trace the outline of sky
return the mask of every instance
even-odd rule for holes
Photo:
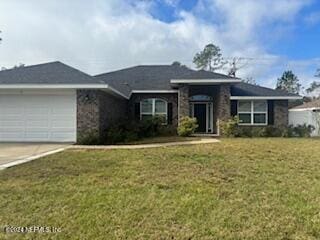
[[[312,81],[317,80],[314,76],[316,69],[320,67],[320,0],[159,0],[70,0],[66,1],[48,0],[0,0],[0,26],[2,42],[0,46],[0,67],[11,67],[20,63],[29,65],[58,60],[93,75],[136,65],[145,64],[170,64],[175,60],[192,68],[196,68],[192,62],[193,56],[209,43],[213,43],[221,48],[223,56],[228,59],[235,57],[245,58],[246,65],[237,73],[239,78],[254,78],[258,84],[274,88],[278,77],[286,70],[291,70],[297,75],[304,86],[308,86]]]

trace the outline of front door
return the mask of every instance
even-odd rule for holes
[[[205,133],[207,130],[207,104],[203,103],[195,103],[194,106],[194,112],[193,114],[194,116],[197,120],[198,127],[197,132]]]

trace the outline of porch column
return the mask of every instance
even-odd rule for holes
[[[179,120],[181,117],[188,116],[189,116],[189,86],[187,85],[183,85],[179,87],[179,91],[178,108],[178,112]]]
[[[230,90],[230,85],[221,85],[219,90],[217,106],[218,115],[218,119],[224,121],[230,119],[231,115],[230,98],[231,95]]]

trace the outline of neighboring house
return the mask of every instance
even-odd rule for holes
[[[0,71],[0,141],[59,141],[74,142],[82,136],[94,132],[102,135],[109,126],[124,119],[138,120],[157,115],[162,116],[167,124],[177,128],[179,117],[190,116],[197,118],[199,126],[198,132],[210,134],[219,134],[217,122],[238,115],[243,125],[254,126],[284,126],[288,125],[288,100],[301,98],[300,96],[245,83],[239,79],[212,72],[191,70],[183,66],[170,65],[156,66],[139,66],[99,75],[93,77],[60,62],[54,62],[38,65]]]
[[[312,101],[311,101],[295,107],[289,110],[289,124],[291,124],[295,126],[304,124],[311,125],[315,127],[315,129],[312,133],[311,136],[320,136],[320,99]]]

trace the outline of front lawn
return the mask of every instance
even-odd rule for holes
[[[62,233],[50,234],[5,234],[1,228],[0,239],[255,239],[320,239],[320,139],[222,139],[221,143],[205,145],[133,150],[87,150],[69,150],[0,172],[0,226],[51,226],[61,228]]]

